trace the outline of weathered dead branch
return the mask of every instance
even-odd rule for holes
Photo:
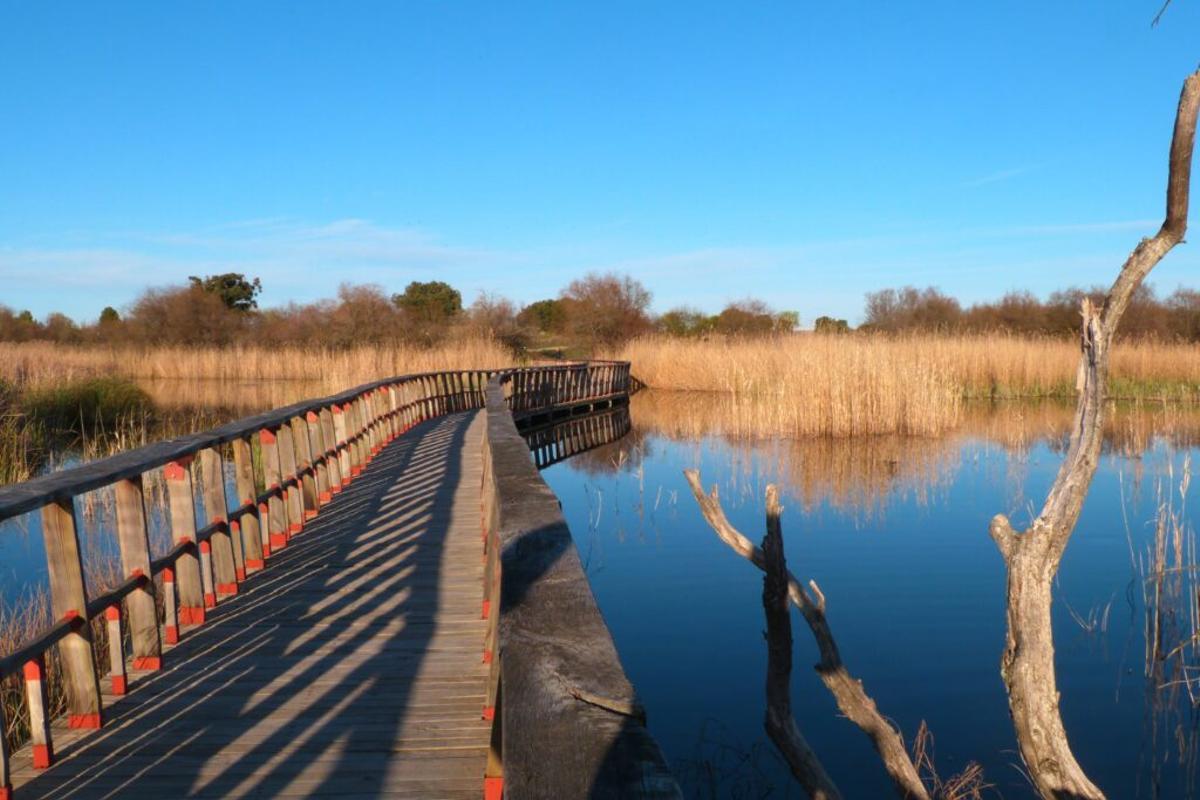
[[[768,659],[766,683],[767,706],[765,716],[765,729],[803,788],[813,800],[840,800],[841,794],[800,732],[791,711],[790,682],[792,663],[792,635],[788,597],[789,587],[779,519],[780,509],[776,487],[770,485],[767,490],[767,530],[762,546],[764,564],[763,603],[767,629]]]
[[[1046,798],[1104,798],[1103,793],[1088,778],[1072,754],[1061,718],[1055,677],[1051,609],[1051,584],[1080,513],[1096,469],[1101,447],[1105,396],[1111,346],[1129,300],[1155,265],[1184,237],[1187,221],[1191,166],[1200,97],[1200,69],[1185,80],[1179,101],[1170,153],[1166,216],[1156,236],[1141,241],[1126,261],[1099,310],[1086,298],[1082,305],[1081,355],[1077,377],[1077,408],[1068,451],[1038,517],[1022,532],[1016,532],[1003,514],[993,518],[990,532],[1003,556],[1007,570],[1007,639],[1001,665],[1020,751],[1037,790]]]
[[[820,656],[815,668],[822,681],[834,697],[841,712],[861,729],[872,741],[900,797],[916,800],[929,800],[929,794],[909,756],[900,733],[887,722],[863,687],[862,682],[850,675],[844,665],[825,615],[825,599],[816,583],[811,581],[807,589],[785,568],[788,598],[797,606],[816,640]],[[714,485],[710,495],[704,492],[698,470],[685,470],[685,475],[705,519],[721,540],[760,569],[766,571],[766,562],[763,552],[741,533],[728,521],[720,504],[718,490]]]

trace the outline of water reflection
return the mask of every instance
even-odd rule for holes
[[[650,724],[693,796],[801,796],[762,733],[764,654],[760,574],[718,542],[696,510],[681,473],[692,466],[719,484],[731,521],[753,539],[763,533],[763,488],[776,481],[791,500],[783,518],[788,561],[799,578],[819,581],[846,661],[901,729],[911,734],[927,721],[934,737],[938,767],[947,775],[978,759],[1003,797],[1033,796],[1023,777],[998,667],[1004,640],[1004,565],[986,531],[996,510],[1027,518],[1054,478],[1073,419],[1072,407],[1051,403],[967,406],[956,434],[934,439],[876,437],[836,440],[754,439],[745,433],[745,412],[722,397],[645,392],[632,398],[632,433],[621,441],[545,470],[587,560],[591,582],[627,667],[649,710]],[[1108,418],[1101,466],[1056,584],[1055,627],[1064,720],[1081,764],[1112,797],[1194,797],[1200,665],[1194,639],[1200,617],[1188,462],[1200,445],[1200,413],[1192,407],[1114,406]],[[843,719],[808,665],[818,660],[812,643],[797,636],[793,692],[795,710],[813,747],[849,797],[891,796],[887,777],[863,735]]]

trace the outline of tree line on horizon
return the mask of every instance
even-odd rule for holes
[[[458,290],[443,281],[413,281],[401,292],[389,294],[380,285],[341,284],[334,298],[260,309],[261,281],[237,272],[190,278],[186,285],[147,289],[123,312],[105,306],[94,323],[80,325],[64,314],[52,313],[39,322],[31,313],[0,306],[0,341],[49,341],[70,344],[213,346],[247,345],[314,345],[338,348],[399,342],[432,346],[454,337],[492,337],[519,351],[537,347],[592,348],[616,345],[629,338],[658,331],[681,336],[719,335],[754,336],[795,330],[799,323],[798,313],[773,311],[765,302],[753,298],[731,302],[716,315],[682,307],[657,316],[651,310],[651,291],[628,275],[590,273],[569,283],[558,295],[521,306],[502,296],[484,293],[466,307]]]
[[[1027,291],[1010,291],[997,300],[965,305],[934,287],[920,288],[908,286],[866,293],[864,321],[859,330],[892,333],[915,332],[966,333],[984,334],[999,333],[1029,336],[1072,337],[1080,335],[1081,302],[1086,297],[1099,307],[1108,292],[1104,287],[1071,287],[1053,292],[1044,301]],[[1165,297],[1159,297],[1153,286],[1142,283],[1132,296],[1122,321],[1121,338],[1200,342],[1200,290],[1181,287]]]
[[[203,346],[258,345],[314,345],[337,348],[398,342],[432,346],[454,337],[494,337],[517,351],[539,348],[588,349],[617,345],[630,338],[652,333],[684,338],[769,336],[796,332],[801,321],[795,311],[776,311],[759,298],[735,300],[713,315],[687,306],[653,314],[650,290],[629,275],[590,273],[569,283],[558,295],[521,306],[502,296],[484,293],[466,307],[459,291],[443,281],[411,281],[402,292],[389,294],[379,285],[341,284],[335,298],[259,309],[260,281],[237,272],[190,278],[186,285],[145,290],[124,312],[106,306],[94,323],[80,325],[62,313],[50,313],[43,321],[0,304],[0,342],[48,341],[70,344],[117,344]],[[1011,291],[998,300],[965,305],[934,287],[903,287],[866,293],[863,323],[855,330],[844,320],[822,315],[813,321],[816,334],[877,333],[963,333],[1063,337],[1077,335],[1082,298],[1103,299],[1103,289],[1073,287],[1053,292],[1043,301],[1027,291]],[[1200,342],[1200,291],[1182,288],[1161,299],[1151,286],[1141,286],[1132,300],[1123,325],[1125,337]]]

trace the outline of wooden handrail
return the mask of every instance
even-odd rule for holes
[[[498,402],[511,426],[514,418],[536,422],[578,405],[610,403],[630,390],[628,362],[581,362],[499,370],[458,370],[405,375],[369,383],[329,397],[305,401],[238,420],[212,430],[146,446],[18,484],[0,487],[0,521],[41,509],[51,589],[51,607],[61,619],[0,660],[0,680],[25,668],[31,704],[44,709],[45,681],[28,677],[44,675],[45,651],[57,644],[72,728],[101,727],[104,718],[90,623],[101,615],[108,617],[113,693],[125,693],[125,642],[121,632],[123,606],[127,613],[134,668],[157,670],[162,662],[162,638],[176,643],[182,626],[202,624],[208,607],[237,592],[237,584],[286,543],[389,442],[422,420]],[[118,539],[126,580],[99,596],[88,598],[81,560],[74,497],[110,485],[116,486]],[[142,481],[145,473],[161,468],[169,489],[172,549],[151,560]],[[206,475],[223,475],[223,448],[233,444],[240,506],[229,512],[222,479],[204,489],[205,525],[198,525],[190,462],[199,454]],[[48,766],[52,756],[48,728],[35,730],[35,766]],[[269,488],[253,498],[254,460],[259,462]],[[0,746],[0,797],[7,787],[8,751]],[[258,459],[249,443],[256,436],[263,445]],[[163,591],[161,620],[155,595]],[[526,449],[523,467],[533,468]],[[161,591],[153,578],[162,576]]]
[[[645,714],[624,671],[610,633],[597,606],[557,498],[542,479],[517,428],[516,419],[577,405],[594,406],[589,398],[611,396],[610,387],[628,393],[628,364],[599,367],[612,375],[604,380],[586,370],[581,381],[553,382],[549,391],[539,385],[534,392],[545,402],[538,408],[511,402],[511,382],[528,394],[528,375],[499,374],[488,383],[483,451],[483,525],[486,557],[484,614],[489,620],[483,659],[491,664],[484,717],[493,721],[484,793],[516,800],[550,797],[682,798],[681,791],[660,749],[645,727]]]

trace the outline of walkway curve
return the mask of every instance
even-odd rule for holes
[[[278,797],[339,798],[480,798],[490,725],[481,719],[487,671],[481,657],[486,622],[480,618],[483,570],[480,543],[481,415],[475,411],[448,415],[421,423],[383,449],[360,476],[272,560],[270,568],[242,583],[240,596],[213,609],[206,623],[185,634],[157,673],[136,674],[128,696],[105,696],[106,724],[102,731],[77,731],[55,724],[56,763],[49,770],[33,771],[27,754],[16,754],[13,784],[20,798],[197,798]]]

